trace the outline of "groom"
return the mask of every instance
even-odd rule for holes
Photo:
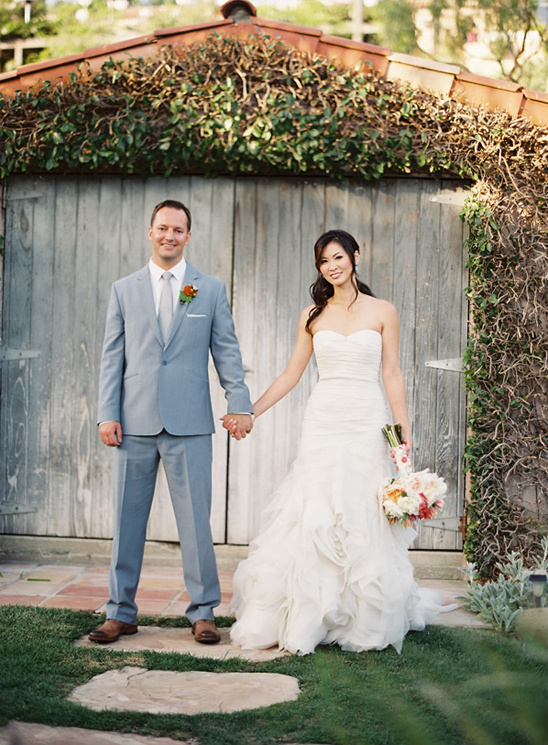
[[[182,254],[191,236],[191,215],[187,207],[179,201],[167,200],[154,207],[148,235],[153,247],[149,264],[137,272],[114,283],[108,310],[100,375],[98,416],[100,440],[113,449],[115,500],[114,536],[109,583],[110,592],[106,622],[88,636],[93,641],[106,644],[137,631],[135,598],[141,570],[147,525],[160,458],[165,470],[181,544],[184,576],[190,602],[186,612],[196,641],[211,644],[221,640],[214,621],[213,608],[220,604],[220,590],[210,526],[213,415],[209,393],[208,362],[210,351],[232,416],[237,424],[236,439],[244,438],[252,427],[252,409],[224,284],[219,280],[202,273],[187,264]]]

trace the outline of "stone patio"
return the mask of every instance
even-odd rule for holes
[[[200,712],[228,712],[267,706],[296,699],[299,694],[299,681],[289,676],[263,673],[219,673],[150,671],[143,668],[126,666],[97,676],[72,692],[71,699],[94,710],[107,709],[194,714]],[[41,564],[34,562],[0,562],[0,604],[17,604],[103,612],[108,598],[108,567],[102,566]],[[246,651],[231,644],[228,629],[221,628],[221,642],[217,645],[196,644],[189,627],[141,626],[137,634],[123,637],[113,644],[100,646],[83,637],[75,642],[76,646],[132,652],[142,651],[173,652],[222,660],[237,657],[253,661],[269,661],[283,654],[276,649]],[[14,722],[0,730],[0,745],[175,745],[175,740],[66,728],[55,728],[32,724]],[[140,613],[147,616],[174,617],[183,616],[188,600],[180,568],[155,566],[143,568],[137,599]],[[456,598],[466,594],[467,584],[463,579],[438,579],[428,571],[418,581],[419,585],[437,590],[445,604],[453,604]],[[441,625],[489,628],[477,616],[459,608],[438,617]],[[222,603],[216,610],[217,615],[228,615],[232,593],[232,571],[221,571]]]

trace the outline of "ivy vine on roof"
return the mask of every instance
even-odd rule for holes
[[[19,173],[114,173],[166,176],[185,173],[220,174],[294,174],[377,179],[386,174],[458,175],[474,183],[462,216],[471,231],[466,247],[469,256],[471,324],[465,361],[470,430],[465,461],[472,478],[465,552],[485,577],[517,547],[526,558],[538,553],[541,534],[548,532],[548,188],[548,131],[523,119],[479,109],[386,80],[365,66],[350,71],[318,55],[311,56],[264,36],[243,39],[211,36],[202,44],[183,49],[166,48],[154,58],[106,62],[96,74],[85,65],[63,85],[47,82],[11,98],[0,98],[0,174],[4,177]]]

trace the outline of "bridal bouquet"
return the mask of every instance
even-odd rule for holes
[[[443,508],[447,487],[444,479],[426,469],[419,472],[413,472],[409,458],[407,446],[403,442],[400,425],[385,425],[382,431],[392,449],[395,462],[399,473],[398,477],[386,480],[383,485],[383,508],[388,519],[392,523],[399,521],[406,527],[410,526],[416,519],[429,519],[436,516],[439,509]]]

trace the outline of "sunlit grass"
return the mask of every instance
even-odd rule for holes
[[[0,607],[1,679],[0,725],[12,720],[167,736],[177,739],[198,738],[202,745],[237,745],[284,742],[384,745],[544,745],[548,740],[548,651],[493,632],[435,627],[407,636],[401,656],[391,649],[361,654],[346,653],[337,648],[320,648],[316,654],[304,657],[283,657],[266,664],[233,659],[222,661],[171,653],[146,652],[120,653],[113,647],[74,647],[73,641],[97,625],[97,618],[91,613],[17,606]],[[66,700],[71,690],[97,674],[129,664],[157,670],[232,672],[274,672],[295,676],[302,684],[298,701],[233,714],[167,715],[127,712],[95,712]],[[158,619],[139,619],[150,624]]]

